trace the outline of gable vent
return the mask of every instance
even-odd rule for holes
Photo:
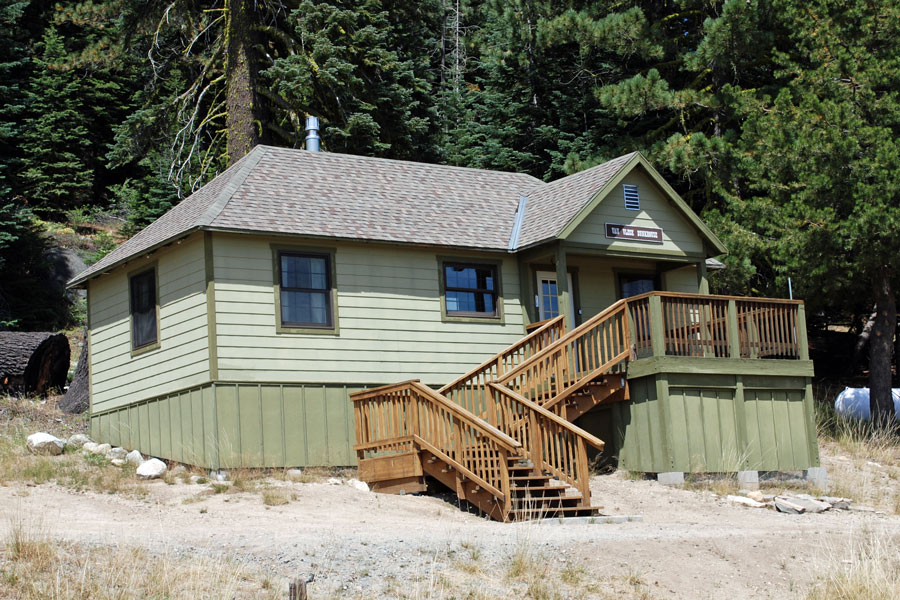
[[[640,203],[637,185],[627,184],[623,184],[625,203],[625,208],[628,210],[640,210]]]

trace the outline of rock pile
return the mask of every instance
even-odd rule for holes
[[[789,514],[819,513],[831,510],[850,510],[851,500],[846,498],[822,496],[816,497],[806,494],[786,494],[782,495],[768,494],[758,491],[742,492],[738,495],[729,495],[724,499],[728,502],[752,508],[766,508]]]
[[[62,454],[67,447],[73,450],[81,449],[83,456],[98,455],[106,457],[114,466],[123,466],[128,463],[137,467],[137,476],[143,479],[155,479],[163,476],[167,470],[167,466],[163,461],[153,458],[146,460],[138,450],[129,451],[121,447],[113,447],[109,444],[96,444],[85,434],[75,434],[66,441],[44,432],[38,432],[28,436],[26,443],[28,450],[35,454],[56,456]]]

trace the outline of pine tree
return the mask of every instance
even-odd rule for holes
[[[432,93],[436,71],[427,51],[435,45],[433,32],[439,22],[439,6],[434,1],[417,3],[365,1],[361,2],[333,1],[316,3],[306,0],[293,11],[289,20],[299,49],[293,55],[276,59],[265,75],[277,96],[297,114],[319,115],[323,122],[323,146],[331,151],[399,158],[435,159],[437,155],[436,137],[437,121]]]
[[[767,202],[776,216],[762,222],[759,231],[773,241],[782,275],[792,275],[798,292],[809,299],[811,311],[870,313],[874,304],[877,315],[870,348],[870,383],[873,419],[883,422],[894,419],[890,388],[892,341],[895,330],[900,248],[900,149],[900,66],[895,42],[900,36],[900,6],[888,0],[837,2],[830,0],[814,0],[802,3],[778,1],[779,17],[792,32],[794,46],[777,58],[787,84],[773,99],[763,96],[743,130],[744,157],[741,175],[763,204]]]
[[[41,58],[35,60],[35,73],[29,83],[27,96],[29,117],[23,123],[21,147],[27,167],[21,174],[26,201],[37,210],[47,214],[88,203],[92,197],[92,173],[85,159],[90,150],[90,126],[82,93],[83,89],[74,71],[62,67],[67,56],[62,40],[54,27],[49,27],[43,36]]]

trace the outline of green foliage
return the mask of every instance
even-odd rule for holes
[[[294,38],[300,42],[296,53],[277,59],[265,73],[279,97],[298,111],[318,115],[323,121],[324,147],[330,151],[400,158],[433,159],[438,155],[434,137],[437,121],[431,93],[434,77],[428,57],[432,33],[439,21],[438,3],[434,1],[411,3],[404,2],[348,1],[315,2],[304,0],[291,14],[289,22]]]
[[[743,145],[751,151],[740,165],[751,190],[778,212],[769,219],[759,221],[759,230],[775,241],[778,272],[793,275],[800,294],[809,298],[812,310],[860,312],[870,309],[872,283],[888,265],[888,277],[896,278],[898,271],[893,266],[900,251],[900,239],[894,232],[900,230],[900,102],[900,61],[895,46],[900,32],[900,8],[890,2],[836,4],[819,0],[800,7],[788,2],[777,3],[784,21],[791,27],[796,46],[791,52],[779,54],[780,74],[788,81],[773,99],[764,96],[750,114],[743,132]]]

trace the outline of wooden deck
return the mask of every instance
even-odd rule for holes
[[[767,371],[778,362],[793,361],[792,374],[809,362],[802,302],[654,292],[619,301],[567,333],[562,316],[538,324],[523,339],[436,391],[414,380],[352,394],[357,438],[356,450],[361,477],[377,491],[393,493],[424,491],[426,475],[433,477],[493,519],[505,521],[536,517],[594,514],[589,488],[588,445],[601,450],[605,442],[571,423],[598,405],[629,400],[628,380],[630,363],[645,371],[661,361],[695,361],[713,372],[754,371],[749,365],[767,364]]]

